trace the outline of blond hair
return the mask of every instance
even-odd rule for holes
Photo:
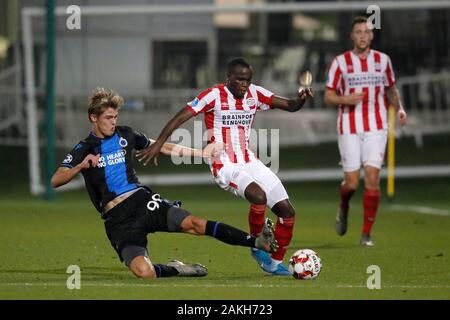
[[[101,87],[97,87],[93,92],[89,99],[89,103],[88,114],[90,122],[91,120],[91,115],[98,117],[108,108],[112,108],[118,111],[124,103],[123,98],[118,94],[115,91]]]

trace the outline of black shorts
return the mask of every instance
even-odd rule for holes
[[[147,234],[160,231],[165,232],[181,232],[181,223],[190,213],[176,206],[164,199],[161,199],[159,194],[154,193],[145,189],[141,189],[103,215],[107,235],[113,247],[116,251],[121,261],[124,261],[121,253],[123,249],[129,246],[134,246],[147,248]]]

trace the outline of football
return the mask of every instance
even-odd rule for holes
[[[291,257],[289,261],[289,268],[294,277],[294,278],[304,280],[314,279],[318,277],[320,273],[322,268],[322,264],[321,259],[318,254],[314,251],[310,249],[303,249],[295,252]]]

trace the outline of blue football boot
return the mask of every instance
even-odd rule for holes
[[[270,264],[262,264],[261,267],[265,272],[275,275],[286,276],[291,276],[292,274],[287,265],[286,265],[282,263],[277,263],[272,260]]]
[[[256,239],[255,244],[255,248],[251,248],[251,253],[253,257],[257,262],[260,267],[264,264],[270,264],[272,260],[271,255],[270,257],[269,252],[273,252],[277,250],[278,246],[277,242],[274,237],[274,231],[273,222],[268,218],[266,218],[262,231]]]
[[[260,267],[264,264],[270,264],[272,259],[271,260],[271,256],[266,252],[262,250],[253,248],[251,250],[251,254],[252,256],[257,262]]]

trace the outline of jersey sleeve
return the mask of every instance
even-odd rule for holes
[[[211,87],[210,89],[205,90],[198,95],[197,95],[195,99],[187,103],[186,107],[184,107],[193,113],[195,114],[193,115],[198,115],[199,113],[206,112],[211,109],[214,108],[214,93]]]
[[[67,154],[64,160],[60,163],[60,167],[63,167],[72,168],[81,163],[88,154],[89,154],[87,145],[82,141],[81,141]]]
[[[137,150],[141,150],[147,148],[149,145],[150,147],[150,141],[145,134],[138,131],[133,130],[133,135],[135,142],[135,149]]]
[[[271,109],[274,95],[274,93],[260,86],[255,86],[255,88],[257,95],[257,110],[261,111],[265,111]]]
[[[387,60],[387,62],[385,74],[385,86],[390,87],[395,84],[395,76],[391,61],[390,57],[388,55]]]
[[[339,91],[341,88],[341,84],[342,74],[337,58],[335,58],[331,64],[328,71],[326,84],[326,88],[330,89],[334,91]]]

